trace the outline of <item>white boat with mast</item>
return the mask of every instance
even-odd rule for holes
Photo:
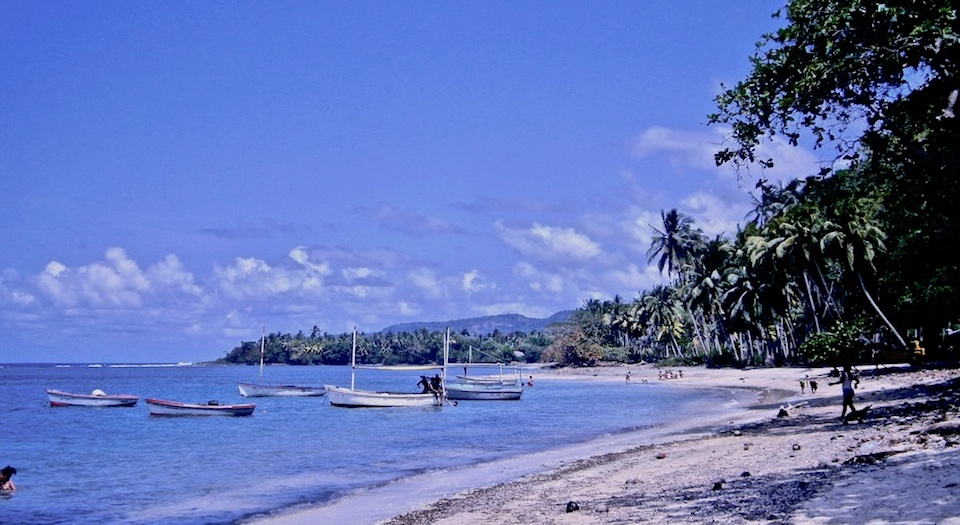
[[[356,361],[357,333],[354,327],[351,362],[351,378],[350,389],[331,385],[323,385],[327,393],[327,398],[332,406],[355,408],[388,407],[423,407],[442,406],[446,399],[443,385],[446,378],[446,363],[448,356],[449,348],[448,344],[449,334],[445,337],[443,353],[444,365],[439,365],[357,366]],[[439,369],[442,375],[439,383],[439,390],[434,392],[403,392],[360,390],[355,388],[356,369],[369,370],[392,371],[430,371]]]
[[[300,397],[323,396],[325,393],[325,388],[317,386],[308,386],[277,384],[267,384],[263,382],[264,352],[265,354],[265,328],[264,326],[261,340],[260,361],[260,370],[258,383],[238,382],[238,388],[241,396],[248,397]]]
[[[524,389],[519,367],[514,365],[507,365],[500,363],[468,363],[463,365],[465,374],[456,376],[456,381],[450,381],[445,385],[447,397],[452,400],[520,400]],[[468,375],[468,368],[496,368],[499,373],[480,376]]]

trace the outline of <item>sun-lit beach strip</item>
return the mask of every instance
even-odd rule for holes
[[[854,405],[860,410],[870,407],[863,420],[840,424],[840,390],[828,368],[682,369],[684,378],[658,379],[660,370],[648,365],[545,370],[537,373],[537,381],[592,377],[599,381],[625,381],[626,371],[631,370],[631,389],[662,380],[678,387],[744,388],[754,391],[754,402],[710,420],[670,421],[656,432],[638,432],[604,444],[588,444],[531,458],[526,466],[492,464],[455,472],[433,473],[338,500],[325,507],[302,509],[255,521],[262,525],[294,525],[329,522],[454,525],[524,523],[586,524],[613,523],[960,523],[960,456],[956,399],[959,373],[955,368],[911,369],[905,366],[863,367]],[[800,391],[800,379],[817,381],[817,392]]]

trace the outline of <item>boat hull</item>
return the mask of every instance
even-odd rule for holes
[[[523,393],[523,388],[515,386],[496,386],[465,384],[461,385],[449,384],[446,387],[446,394],[448,399],[455,400],[520,400]]]
[[[130,395],[93,395],[72,393],[55,390],[47,390],[46,392],[51,406],[56,407],[78,406],[87,407],[132,407],[136,405],[140,396]]]
[[[261,384],[238,382],[238,389],[241,395],[245,397],[314,397],[326,395],[324,387],[285,385]]]
[[[229,416],[236,417],[253,415],[256,405],[252,404],[219,405],[211,404],[204,405],[198,404],[189,404],[172,401],[149,398],[145,400],[149,409],[150,415],[155,416]]]
[[[327,397],[332,406],[355,408],[411,407],[421,407],[442,406],[444,397],[430,393],[412,393],[380,392],[343,388],[330,385],[325,385]]]

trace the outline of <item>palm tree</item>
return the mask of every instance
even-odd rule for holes
[[[683,355],[678,339],[683,335],[682,307],[676,297],[676,288],[659,285],[643,296],[642,301],[645,313],[648,317],[650,326],[656,341],[662,341],[664,337],[668,337],[675,356]]]
[[[695,328],[698,323],[702,326],[697,330],[705,351],[709,351],[709,342],[712,337],[715,341],[718,351],[720,346],[718,330],[720,329],[718,317],[722,310],[721,298],[724,286],[723,276],[729,263],[733,246],[728,240],[719,235],[699,248],[686,276],[687,284],[685,288],[687,304],[692,317],[692,323]]]
[[[697,247],[703,243],[702,232],[698,229],[694,229],[692,219],[680,213],[676,209],[672,209],[668,212],[661,211],[663,230],[651,226],[654,232],[650,247],[647,252],[648,263],[657,258],[658,269],[662,274],[666,266],[668,275],[680,274],[684,265],[689,263]]]

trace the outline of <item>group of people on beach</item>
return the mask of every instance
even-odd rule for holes
[[[683,378],[683,371],[679,369],[676,373],[671,370],[664,371],[658,371],[658,379],[663,380],[668,379]]]
[[[7,464],[3,469],[0,469],[0,492],[10,492],[16,490],[16,486],[12,480],[12,476],[17,473],[17,469]]]

